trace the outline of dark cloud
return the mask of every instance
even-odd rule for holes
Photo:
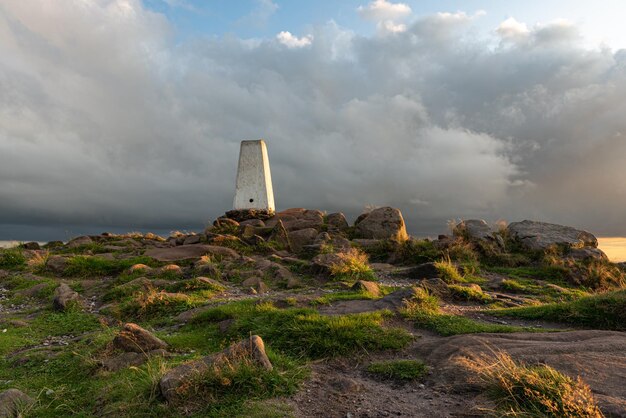
[[[502,38],[480,39],[472,28],[472,17],[462,14],[441,14],[420,19],[401,33],[361,37],[332,23],[312,29],[312,44],[288,49],[277,40],[242,40],[231,36],[197,39],[176,45],[166,18],[144,9],[138,0],[105,0],[76,4],[69,0],[66,7],[0,0],[0,224],[41,226],[76,231],[82,228],[158,229],[198,228],[231,207],[239,140],[265,138],[268,143],[278,208],[299,206],[345,211],[354,218],[367,204],[400,206],[414,234],[431,234],[445,229],[446,219],[475,217],[515,220],[530,218],[569,223],[603,234],[626,234],[621,218],[626,202],[625,165],[626,139],[626,52],[584,48],[576,27],[559,22],[532,28],[501,30]],[[15,231],[15,227],[0,227],[0,231]]]

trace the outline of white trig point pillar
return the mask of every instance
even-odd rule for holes
[[[266,145],[263,140],[250,140],[241,142],[240,152],[236,182],[236,191],[234,201],[234,210],[254,209],[263,211],[274,212],[275,208],[270,168]]]

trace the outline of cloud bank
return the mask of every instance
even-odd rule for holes
[[[232,206],[239,140],[265,138],[269,148],[277,206],[343,210],[353,218],[367,205],[391,205],[401,208],[412,232],[419,235],[445,230],[446,219],[480,217],[489,220],[530,218],[578,225],[600,234],[626,234],[622,219],[626,200],[626,117],[626,51],[584,48],[578,28],[564,21],[532,26],[508,19],[483,40],[472,31],[472,18],[460,13],[422,17],[391,36],[364,37],[331,23],[313,28],[309,37],[287,37],[307,45],[285,45],[285,39],[245,40],[231,36],[196,39],[177,44],[167,18],[144,8],[139,0],[61,1],[65,3],[0,1],[0,223],[5,225],[90,226],[101,228],[197,229]]]

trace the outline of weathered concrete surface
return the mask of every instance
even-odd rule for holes
[[[267,210],[272,213],[275,209],[273,191],[270,168],[266,145],[263,140],[257,140],[253,141],[242,141],[240,151],[236,184],[236,191],[233,206],[235,210],[248,209],[252,209]]]

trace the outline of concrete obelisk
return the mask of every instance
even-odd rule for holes
[[[245,210],[250,210],[262,212],[273,213],[275,209],[273,192],[270,168],[266,144],[263,140],[251,140],[241,142],[236,183],[236,189],[234,201],[234,210],[238,211]]]

